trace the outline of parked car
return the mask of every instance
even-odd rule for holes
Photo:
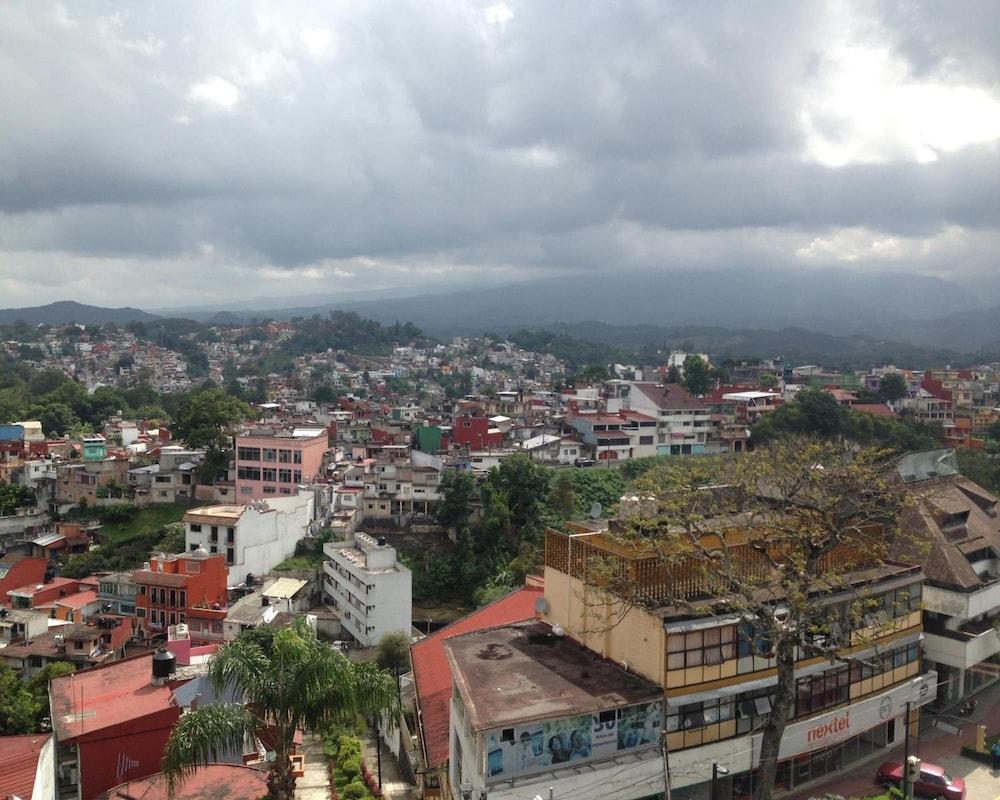
[[[591,467],[596,465],[596,461],[594,459],[584,458],[576,458],[573,464],[577,467]]]
[[[952,778],[948,776],[942,767],[922,761],[920,775],[914,786],[914,794],[936,800],[966,800],[966,787],[963,778]],[[902,786],[903,765],[899,762],[885,762],[878,768],[876,781],[882,785]]]

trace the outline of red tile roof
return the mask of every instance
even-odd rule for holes
[[[180,783],[173,796],[173,800],[204,800],[209,797],[213,800],[242,800],[266,795],[266,773],[251,767],[227,764],[211,764],[199,768]],[[165,782],[160,773],[149,777],[119,785],[100,796],[99,800],[127,797],[137,800],[167,800],[168,796]]]
[[[57,605],[74,608],[81,608],[97,601],[98,595],[96,591],[90,590],[76,593],[59,598],[53,602]]]
[[[449,731],[450,699],[452,691],[452,675],[443,642],[452,636],[481,630],[533,618],[535,614],[534,605],[543,594],[542,587],[528,586],[514,592],[444,628],[411,646],[411,656],[421,723],[421,729],[428,768],[435,769],[447,761],[449,752]]]
[[[867,404],[855,403],[851,405],[851,410],[856,412],[865,413],[880,417],[891,418],[895,418],[895,414],[891,408],[884,404],[880,403]]]
[[[22,798],[31,798],[34,788],[38,761],[43,747],[50,734],[34,734],[30,735],[0,737],[0,796],[15,795]]]

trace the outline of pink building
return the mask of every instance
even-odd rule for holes
[[[246,432],[236,437],[235,445],[236,461],[236,493],[238,503],[249,499],[266,499],[274,496],[295,494],[297,485],[314,481],[322,476],[324,454],[328,448],[328,435],[325,428],[296,428],[292,430],[257,429]]]

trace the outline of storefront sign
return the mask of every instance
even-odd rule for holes
[[[837,710],[799,723],[790,724],[785,729],[780,748],[780,757],[784,758],[798,755],[845,741],[888,720],[902,716],[907,702],[916,707],[934,700],[936,683],[936,672],[929,672],[894,688],[888,692],[853,704],[849,708]],[[758,760],[762,735],[755,735],[753,739],[754,760]]]

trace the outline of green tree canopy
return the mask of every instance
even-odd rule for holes
[[[410,638],[404,631],[396,631],[385,634],[378,643],[376,654],[376,663],[382,668],[395,674],[408,672],[410,668]]]
[[[435,518],[439,525],[449,530],[463,527],[467,522],[471,513],[470,502],[475,494],[475,483],[471,473],[466,471],[448,470],[442,474],[439,484],[438,490],[440,498],[435,508]]]
[[[228,439],[236,425],[252,415],[252,411],[247,404],[217,388],[203,389],[185,397],[179,405],[175,420],[174,432],[191,447],[206,447],[220,449],[227,449]]]
[[[699,395],[705,394],[711,388],[712,380],[708,366],[702,358],[694,353],[686,357],[683,365],[684,385],[692,394]]]
[[[883,376],[880,381],[877,396],[880,401],[887,401],[891,402],[901,399],[906,396],[909,388],[906,380],[902,374],[897,372],[892,372]]]
[[[20,680],[15,672],[5,664],[0,664],[0,735],[7,736],[35,732],[38,707],[35,699],[25,683]]]

